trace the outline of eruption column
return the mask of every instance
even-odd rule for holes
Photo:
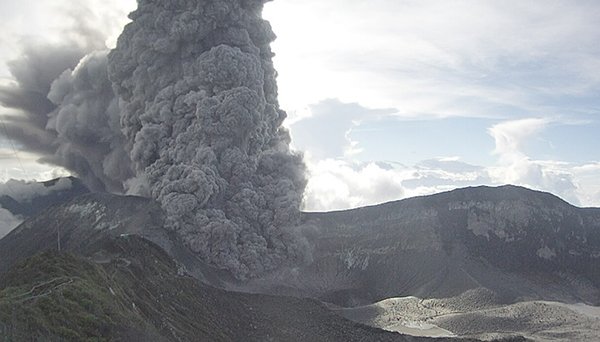
[[[257,276],[289,261],[303,258],[306,248],[301,239],[292,234],[290,229],[299,222],[299,210],[306,181],[302,157],[289,151],[290,135],[281,125],[286,115],[279,107],[277,99],[276,72],[273,67],[270,43],[275,37],[268,23],[260,17],[265,0],[139,0],[138,9],[130,15],[132,22],[124,30],[115,49],[109,54],[108,71],[120,99],[121,125],[136,176],[128,186],[143,189],[160,202],[167,214],[169,228],[177,232],[188,247],[214,266],[229,270],[240,279]]]

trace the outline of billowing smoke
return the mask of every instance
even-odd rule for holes
[[[6,108],[17,110],[18,115],[9,116],[5,117],[10,136],[24,146],[27,150],[35,152],[49,158],[53,155],[53,143],[55,136],[52,131],[46,131],[47,117],[48,113],[55,109],[55,105],[46,97],[54,80],[66,70],[74,68],[83,56],[93,48],[82,46],[71,42],[56,45],[32,41],[28,41],[24,43],[22,54],[19,59],[9,62],[8,67],[14,79],[12,83],[0,86],[0,104]]]
[[[107,73],[107,51],[93,52],[83,58],[75,69],[65,71],[53,82],[47,98],[57,107],[48,116],[46,129],[54,133],[56,149],[54,155],[58,164],[76,172],[91,188],[117,192],[123,191],[123,182],[133,176],[130,159],[124,148],[125,139],[120,129],[120,113],[117,100]]]
[[[123,148],[124,137],[119,128],[119,112],[112,85],[107,76],[107,53],[103,34],[85,25],[79,15],[88,13],[83,8],[81,13],[76,11],[72,12],[78,33],[59,43],[48,43],[30,39],[24,42],[21,58],[7,64],[15,82],[0,86],[0,105],[14,112],[10,115],[3,115],[3,120],[6,124],[2,132],[22,147],[41,156],[41,161],[65,167],[79,176],[91,189],[118,192],[123,190],[123,181],[133,175],[128,156]]]
[[[139,194],[153,197],[160,202],[167,215],[167,227],[176,232],[191,249],[212,265],[230,271],[239,279],[258,276],[288,262],[296,262],[307,257],[305,241],[292,233],[300,218],[300,207],[306,182],[302,157],[289,151],[289,133],[281,126],[286,115],[279,107],[270,43],[275,37],[268,23],[261,18],[264,0],[139,0],[137,10],[130,15],[133,22],[126,26],[114,51],[92,51],[95,44],[56,46],[34,45],[27,49],[22,59],[9,65],[15,79],[14,84],[0,88],[0,101],[4,106],[20,110],[22,114],[9,120],[10,135],[22,145],[42,155],[46,161],[63,166],[77,174],[92,189]]]
[[[127,139],[138,182],[145,182],[150,195],[160,202],[168,215],[168,226],[179,234],[191,249],[213,265],[231,271],[240,279],[255,276],[273,269],[285,262],[304,257],[306,247],[289,230],[299,222],[299,210],[306,181],[301,156],[290,153],[288,133],[281,125],[287,114],[278,108],[276,78],[269,44],[275,37],[268,23],[261,18],[264,0],[140,0],[138,9],[130,15],[133,21],[125,29],[116,47],[109,55],[109,75],[122,101],[121,125]]]
[[[288,261],[304,257],[306,247],[289,230],[299,222],[299,209],[305,184],[304,167],[300,156],[289,153],[289,133],[281,127],[286,114],[278,108],[275,76],[269,44],[275,37],[268,23],[260,18],[264,0],[188,0],[174,1],[140,0],[138,10],[130,14],[133,22],[126,27],[115,49],[109,54],[109,74],[122,101],[121,125],[128,142],[127,147],[134,165],[138,183],[144,181],[150,194],[160,202],[168,215],[168,227],[176,231],[193,251],[215,266],[230,270],[240,279],[262,274]]]

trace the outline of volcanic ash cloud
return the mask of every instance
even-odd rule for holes
[[[133,176],[128,155],[123,148],[125,141],[119,122],[120,115],[116,98],[107,74],[107,51],[98,32],[83,30],[81,39],[74,41],[69,39],[57,44],[28,40],[24,41],[20,58],[7,64],[14,81],[0,86],[0,114],[6,124],[0,132],[30,152],[40,156],[41,161],[61,166],[71,171],[84,181],[89,188],[98,191],[123,192],[123,181]],[[7,110],[13,114],[6,115]]]
[[[299,221],[299,210],[306,181],[304,165],[300,156],[289,152],[289,133],[281,125],[286,115],[279,107],[270,43],[275,37],[268,22],[261,18],[264,0],[140,0],[138,9],[130,15],[132,22],[124,30],[115,49],[109,54],[108,71],[121,103],[121,126],[136,176],[129,184],[145,191],[161,203],[168,216],[168,228],[174,230],[192,250],[214,266],[230,270],[240,279],[258,276],[283,264],[305,258],[306,245],[290,231]]]

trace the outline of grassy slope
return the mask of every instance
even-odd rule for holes
[[[141,319],[126,300],[126,294],[106,272],[104,268],[69,254],[60,254],[54,251],[49,251],[35,256],[20,264],[0,280],[1,289],[0,294],[0,326],[3,335],[15,341],[41,338],[55,340],[88,341],[106,341],[134,336],[157,337],[156,331]]]
[[[177,265],[157,246],[135,236],[103,240],[96,246],[94,256],[96,264],[87,258],[51,251],[36,255],[15,267],[0,279],[0,340],[19,341],[35,340],[52,341],[265,341],[420,341],[351,322],[331,312],[320,303],[314,300],[227,292],[202,285],[179,270]]]

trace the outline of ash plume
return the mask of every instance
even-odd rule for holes
[[[109,52],[94,30],[86,29],[82,31],[86,39],[71,40],[59,45],[30,43],[25,46],[22,58],[8,65],[16,82],[0,87],[0,104],[18,111],[19,115],[5,116],[10,137],[30,151],[40,154],[44,161],[62,166],[79,176],[91,190],[143,195],[156,199],[167,213],[167,227],[177,233],[191,250],[213,266],[231,271],[239,280],[256,277],[287,263],[300,261],[308,257],[306,241],[292,233],[300,220],[300,207],[306,182],[302,157],[289,151],[290,136],[281,125],[287,114],[279,108],[270,42],[276,38],[267,22],[261,18],[264,0],[138,0],[138,9],[129,16],[132,20],[120,37],[116,48]]]
[[[254,277],[274,269],[284,263],[304,258],[307,249],[302,240],[290,232],[299,221],[299,210],[306,181],[302,157],[289,151],[290,135],[281,125],[286,115],[279,107],[277,99],[276,73],[269,44],[275,37],[268,23],[261,18],[264,0],[138,0],[138,9],[129,16],[132,20],[120,37],[116,49],[110,52],[108,65],[109,75],[121,100],[121,124],[136,177],[127,184],[143,188],[162,205],[168,216],[168,228],[174,230],[191,249],[212,265],[230,271],[239,279]]]
[[[66,70],[53,82],[47,97],[56,107],[47,117],[46,129],[54,133],[55,137],[54,144],[56,148],[53,158],[57,159],[58,164],[76,172],[92,189],[114,192],[123,192],[123,182],[133,176],[130,159],[124,148],[125,139],[120,129],[120,112],[117,100],[107,73],[107,51],[92,52],[84,57],[74,70]]]
[[[133,175],[129,159],[123,147],[124,139],[119,122],[120,115],[116,98],[107,74],[106,57],[107,52],[102,33],[87,25],[82,18],[89,13],[89,9],[74,7],[69,14],[75,20],[73,31],[63,33],[69,38],[60,43],[49,43],[31,39],[23,41],[22,53],[19,59],[9,62],[8,67],[15,81],[0,86],[0,103],[5,109],[3,119],[8,137],[26,150],[38,154],[42,162],[58,165],[70,170],[83,180],[90,189],[101,191],[123,192],[123,181]]]

